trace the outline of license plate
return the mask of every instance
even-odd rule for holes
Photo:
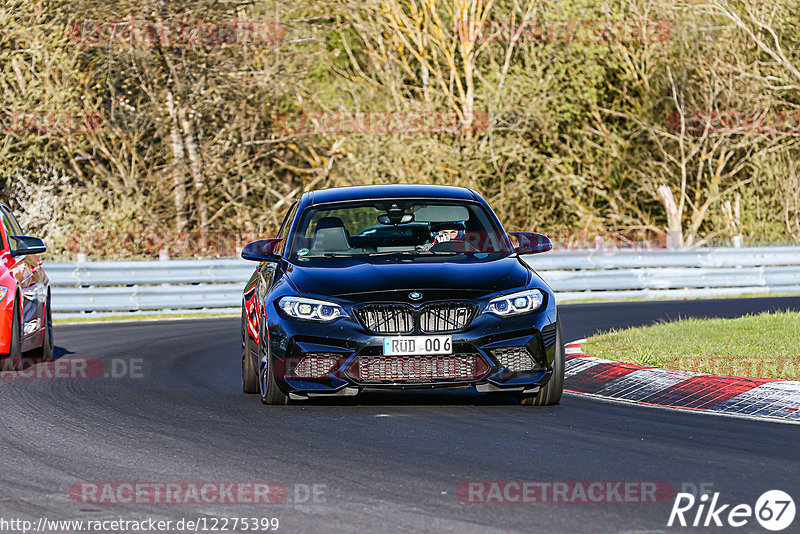
[[[384,338],[384,355],[391,356],[416,355],[429,355],[452,354],[452,336],[405,336],[403,337],[388,337]]]

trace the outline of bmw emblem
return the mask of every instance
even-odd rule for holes
[[[413,300],[417,301],[422,299],[423,295],[421,292],[415,292],[417,291],[409,293],[409,297],[412,301]]]

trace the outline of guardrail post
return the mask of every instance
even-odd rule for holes
[[[683,244],[682,235],[680,231],[668,230],[667,235],[667,249],[674,250],[679,248],[683,248]]]

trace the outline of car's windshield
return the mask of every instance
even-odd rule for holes
[[[294,259],[347,256],[412,255],[441,256],[510,253],[503,230],[495,227],[493,219],[482,205],[475,203],[418,199],[393,199],[386,201],[365,201],[355,203],[313,206],[305,211],[292,239],[290,257]]]

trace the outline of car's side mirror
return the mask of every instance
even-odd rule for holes
[[[19,256],[40,254],[46,252],[46,244],[39,238],[27,236],[8,236],[12,248],[11,255],[15,257]]]
[[[242,249],[241,258],[248,260],[262,262],[268,261],[277,262],[281,261],[281,257],[278,251],[278,247],[283,243],[283,239],[278,238],[264,239],[255,241],[248,244]]]
[[[514,249],[517,254],[535,254],[549,251],[553,248],[550,239],[544,235],[531,232],[510,232],[509,234],[517,238],[519,245]]]

